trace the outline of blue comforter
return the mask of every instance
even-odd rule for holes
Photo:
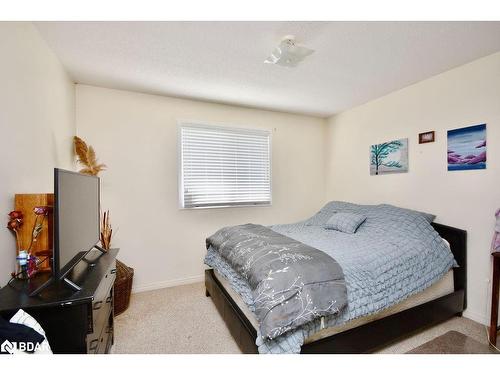
[[[369,314],[373,314],[400,302],[412,295],[422,291],[440,279],[456,264],[450,249],[430,224],[429,217],[421,213],[389,205],[358,205],[350,203],[333,201],[329,203],[310,219],[295,224],[277,225],[270,227],[275,231],[327,253],[339,263],[344,271],[347,290],[348,302],[346,308],[338,314],[326,317],[323,322],[318,319],[273,339],[263,340],[259,334],[256,342],[260,353],[299,353],[304,340],[324,327],[334,326]],[[218,253],[209,247],[205,263],[219,272],[228,279],[234,290],[240,294],[252,311],[253,305],[251,290],[245,279],[236,273]],[[322,228],[324,224],[334,212],[352,212],[364,214],[367,218],[354,235]]]

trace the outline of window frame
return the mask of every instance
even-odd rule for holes
[[[202,121],[194,120],[183,120],[177,120],[177,151],[178,185],[178,209],[183,210],[218,209],[223,208],[237,208],[260,207],[271,207],[273,203],[273,198],[272,159],[272,146],[273,138],[271,129],[236,125],[232,125]],[[220,204],[222,205],[185,207],[184,204],[184,192],[183,169],[182,140],[182,130],[183,126],[187,126],[213,130],[214,129],[241,131],[247,131],[251,133],[260,132],[268,133],[269,141],[269,147],[268,151],[269,157],[269,187],[270,197],[269,202],[261,203]]]

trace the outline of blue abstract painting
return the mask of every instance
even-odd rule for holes
[[[377,175],[393,173],[400,173],[408,171],[408,139],[406,138],[383,143],[370,146],[370,175]]]
[[[487,152],[486,149],[486,124],[479,124],[481,125],[476,125],[448,131],[447,140],[448,138],[448,171],[482,169],[486,169]]]

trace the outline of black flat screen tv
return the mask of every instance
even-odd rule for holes
[[[97,245],[100,239],[100,182],[98,177],[86,175],[61,169],[54,168],[54,232],[52,270],[52,277],[28,294],[32,297],[36,296],[53,283],[62,281],[76,291],[82,290],[81,288],[65,276],[95,247],[103,253],[106,251]]]
[[[54,244],[53,275],[56,280],[63,279],[77,263],[81,261],[89,251],[93,249],[99,241],[100,235],[100,188],[99,177],[91,176],[56,168],[54,168]]]

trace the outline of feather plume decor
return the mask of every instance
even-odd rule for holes
[[[112,235],[113,233],[112,227],[110,223],[110,217],[109,210],[104,212],[105,213],[101,215],[101,220],[100,239],[102,247],[106,250],[110,249]]]
[[[106,169],[106,164],[99,164],[94,150],[92,146],[88,146],[85,141],[78,137],[74,135],[74,149],[77,156],[77,162],[83,166],[84,168],[79,171],[80,173],[90,175],[96,176],[102,171]]]

